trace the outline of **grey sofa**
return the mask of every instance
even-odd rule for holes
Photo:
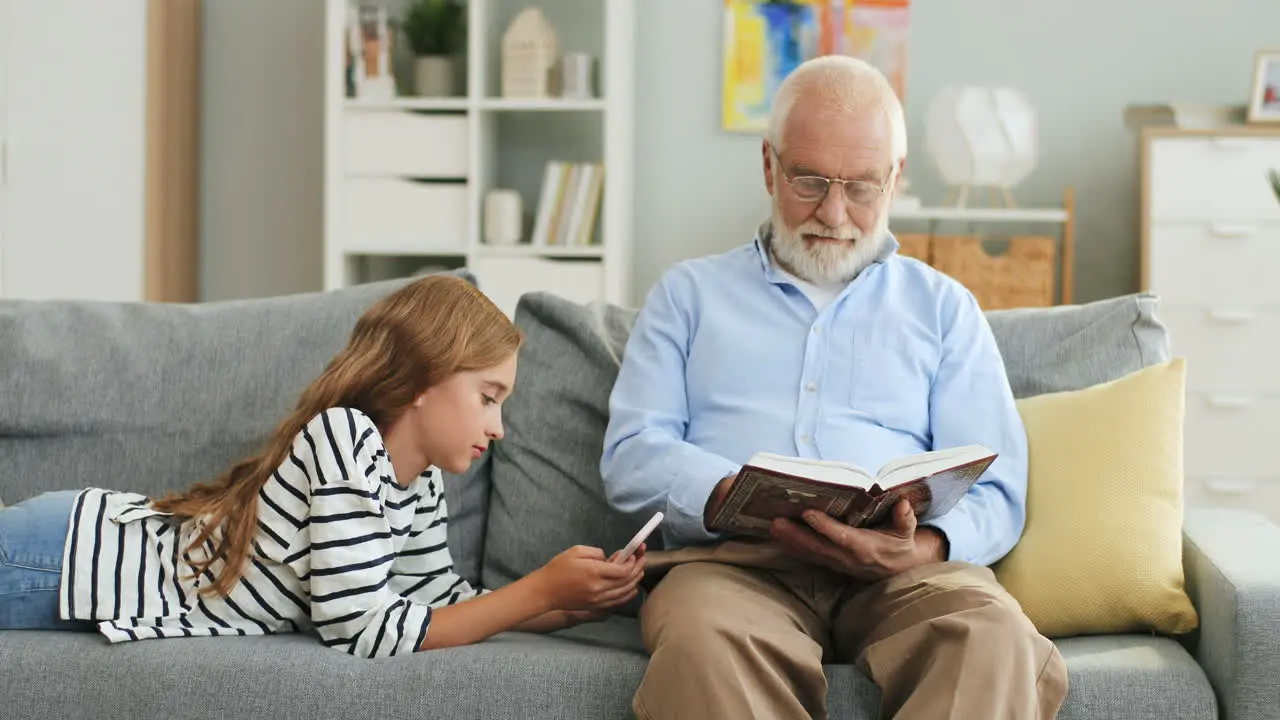
[[[360,311],[399,282],[393,281],[330,293],[188,306],[0,302],[0,499],[12,503],[44,490],[96,485],[155,493],[205,478],[255,446],[342,342]],[[255,638],[158,640],[111,646],[97,633],[0,632],[0,715],[7,718],[232,717],[626,718],[647,661],[633,616],[624,615],[549,636],[509,633],[475,646],[382,660],[357,659],[324,647],[303,634]],[[491,587],[504,585],[575,542],[619,548],[642,520],[610,512],[602,498],[597,464],[607,413],[606,399],[635,312],[611,306],[582,307],[542,293],[524,297],[516,317],[529,338],[520,360],[517,391],[506,407],[507,437],[465,476],[449,477],[450,543],[460,573]],[[1192,636],[1174,639],[1140,634],[1058,639],[1070,671],[1071,690],[1060,718],[1249,719],[1280,718],[1280,529],[1251,514],[1198,510],[1185,519],[1185,568],[1203,626]],[[1168,357],[1168,344],[1151,296],[1128,296],[1077,307],[990,313],[1017,396],[1099,383]],[[875,718],[879,691],[852,666],[828,666],[832,718]]]

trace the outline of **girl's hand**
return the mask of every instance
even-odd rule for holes
[[[644,561],[642,552],[622,564],[607,561],[602,550],[583,546],[576,546],[559,554],[544,566],[533,573],[539,593],[544,599],[548,608],[555,610],[604,610],[624,604],[636,596],[638,584],[643,577]]]
[[[642,560],[644,557],[647,545],[642,543],[637,549],[632,557],[638,560]],[[618,558],[623,550],[621,549],[610,556],[609,561],[616,563]]]
[[[561,611],[564,618],[564,627],[566,628],[575,626],[580,624],[598,622],[602,621],[609,617],[610,613],[605,610],[568,610]]]
[[[547,633],[559,631],[584,623],[601,621],[609,617],[609,612],[604,610],[553,610],[515,626],[514,630],[537,633]]]

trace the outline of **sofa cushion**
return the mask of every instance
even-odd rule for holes
[[[1166,361],[1170,356],[1167,332],[1155,315],[1158,305],[1158,296],[1141,292],[1078,305],[989,311],[987,317],[1004,361],[1013,393],[1019,398],[1050,392],[1079,389],[1115,379],[1150,365]]]
[[[44,302],[0,301],[0,455],[6,462],[0,477],[0,497],[12,504],[43,491],[94,486],[156,494],[213,477],[232,462],[256,450],[292,406],[303,388],[345,343],[357,317],[377,299],[406,283],[407,279],[354,286],[331,292],[189,305],[54,301]],[[458,569],[475,581],[478,576],[488,469],[480,463],[462,482],[445,482],[450,512],[450,543]],[[466,271],[453,272],[475,283]]]
[[[110,646],[97,634],[23,631],[0,632],[0,690],[8,720],[136,718],[141,707],[151,717],[186,717],[199,707],[201,716],[250,718],[383,717],[411,715],[446,718],[556,718],[589,720],[632,717],[631,700],[647,664],[635,620],[614,618],[549,636],[509,633],[476,645],[379,660],[356,659],[300,635],[235,638],[165,639]],[[1205,675],[1181,646],[1168,639],[1139,636],[1113,636],[1059,641],[1072,684],[1058,720],[1121,718],[1128,720],[1208,720],[1217,716],[1214,696]],[[869,720],[878,717],[879,689],[852,665],[827,665],[830,717]]]
[[[611,510],[604,498],[599,464],[608,412],[608,399],[616,377],[619,359],[636,313],[604,304],[580,305],[546,293],[524,294],[516,308],[515,323],[527,335],[518,362],[516,385],[503,410],[505,437],[493,447],[492,485],[482,573],[484,587],[499,588],[535,570],[563,550],[579,544],[600,547],[608,554],[625,545],[644,519],[623,517]]]
[[[1017,599],[1040,632],[1048,636],[1149,631],[1173,634],[1193,631],[1199,619],[1186,592],[1182,560],[1184,360],[1179,358],[1083,390],[1049,393],[1016,401],[1028,434],[1029,478],[1026,527],[1017,546],[994,567],[998,581]]]
[[[573,544],[590,544],[610,552],[625,543],[647,518],[621,516],[605,503],[599,463],[608,416],[608,401],[623,350],[638,311],[602,303],[578,304],[549,293],[537,292],[522,296],[514,321],[527,334],[518,369],[516,390],[504,407],[507,436],[496,447],[493,460],[491,505],[484,550],[483,579],[486,587],[500,587],[538,568],[557,553]],[[1169,356],[1164,328],[1154,319],[1155,296],[1133,295],[1076,306],[987,313],[1018,397],[1052,391],[1077,389],[1116,378]]]

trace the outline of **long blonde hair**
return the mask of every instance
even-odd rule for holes
[[[222,528],[210,554],[192,563],[197,575],[206,571],[220,558],[224,563],[214,582],[201,591],[228,595],[241,577],[256,529],[259,491],[286,458],[298,433],[314,416],[333,406],[357,409],[369,416],[383,434],[423,391],[458,372],[479,370],[497,365],[519,350],[523,335],[492,302],[464,279],[446,275],[431,275],[415,281],[376,301],[357,321],[346,346],[329,363],[325,370],[302,392],[293,412],[279,424],[261,451],[237,463],[217,478],[155,501],[154,508],[183,519],[201,517],[205,527],[191,543],[191,549],[205,544]]]

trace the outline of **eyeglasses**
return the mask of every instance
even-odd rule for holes
[[[790,176],[782,168],[782,161],[776,150],[771,147],[783,178],[797,198],[806,202],[817,202],[825,198],[832,183],[842,184],[846,199],[855,205],[868,206],[879,200],[886,191],[891,175],[879,186],[865,181],[823,177],[819,176]]]

